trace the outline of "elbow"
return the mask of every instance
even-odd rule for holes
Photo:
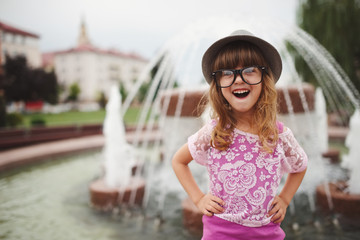
[[[171,161],[172,168],[175,170],[177,164],[175,156],[174,156]]]
[[[190,154],[186,145],[185,146],[185,147],[180,148],[174,155],[171,161],[171,163],[172,167],[175,172],[178,170],[188,166],[188,165],[192,160],[192,158]]]
[[[181,157],[180,157],[178,152],[176,152],[173,157],[171,161],[172,168],[175,172],[178,169],[181,163]]]

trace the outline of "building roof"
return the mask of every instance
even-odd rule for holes
[[[52,68],[54,63],[53,64],[54,60],[55,52],[50,52],[48,53],[43,53],[42,56],[42,66],[45,68],[49,67]]]
[[[32,37],[35,38],[40,38],[39,35],[32,33],[23,30],[7,24],[3,22],[0,21],[0,29],[5,32],[9,32],[15,34],[26,36]]]
[[[119,51],[115,49],[108,49],[110,50],[101,49],[89,44],[90,45],[85,45],[79,46],[65,50],[52,52],[44,53],[42,54],[43,64],[44,67],[53,65],[54,57],[57,55],[72,53],[76,53],[89,52],[102,55],[110,55],[119,57],[123,58],[132,59],[140,61],[147,62],[148,60],[139,55],[135,53],[124,53]]]
[[[127,59],[133,59],[138,61],[147,62],[149,61],[136,53],[125,53],[118,51],[120,50],[113,49],[109,49],[107,50],[99,48],[93,45],[89,39],[87,34],[86,25],[84,20],[82,20],[79,34],[78,43],[76,47],[65,50],[56,51],[54,52],[44,53],[42,54],[43,62],[43,66],[45,67],[49,66],[53,66],[55,56],[63,54],[76,53],[89,52],[101,55],[109,55]]]
[[[88,44],[89,45],[83,45],[68,49],[68,50],[59,51],[55,53],[55,55],[62,54],[70,53],[89,52],[105,55],[111,55],[120,57],[125,58],[129,58],[137,60],[146,62],[147,60],[139,55],[135,53],[127,53],[119,52],[121,51],[115,49],[111,49],[105,50],[106,49],[101,49],[92,45]]]

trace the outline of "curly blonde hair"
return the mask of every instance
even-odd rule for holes
[[[239,66],[246,66],[259,65],[267,67],[267,73],[264,72],[261,93],[258,100],[255,105],[255,113],[252,118],[251,127],[255,129],[258,135],[264,151],[272,153],[278,139],[278,130],[276,126],[277,104],[277,93],[275,87],[275,82],[270,68],[268,64],[258,48],[254,45],[248,42],[238,41],[226,45],[218,54],[213,63],[212,70],[215,71],[219,69],[233,69]],[[222,94],[221,88],[217,87],[215,81],[211,81],[209,95],[209,102],[213,109],[212,118],[219,119],[212,133],[211,142],[212,146],[219,150],[226,150],[230,145],[232,141],[232,133],[237,124],[237,120],[231,109],[229,108],[229,104]]]

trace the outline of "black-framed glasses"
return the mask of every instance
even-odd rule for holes
[[[266,72],[266,67],[262,66],[249,66],[251,67],[247,67],[240,69],[224,69],[216,71],[212,73],[212,76],[218,87],[225,88],[229,87],[235,82],[237,74],[239,74],[243,81],[249,85],[255,85],[261,83],[263,79],[263,73]]]

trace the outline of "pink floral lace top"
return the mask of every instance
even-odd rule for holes
[[[261,151],[259,136],[234,129],[233,134],[233,141],[230,146],[226,151],[220,151],[210,146],[211,132],[216,124],[216,120],[212,120],[188,139],[188,146],[193,159],[198,163],[206,166],[208,171],[210,183],[210,192],[225,201],[225,212],[220,214],[216,214],[217,217],[246,226],[253,227],[261,226],[270,223],[271,216],[267,217],[266,215],[270,209],[272,201],[276,194],[283,174],[304,171],[307,165],[307,156],[302,148],[298,143],[290,129],[283,131],[283,127],[282,123],[278,123],[279,132],[279,139],[275,149],[271,154]]]

